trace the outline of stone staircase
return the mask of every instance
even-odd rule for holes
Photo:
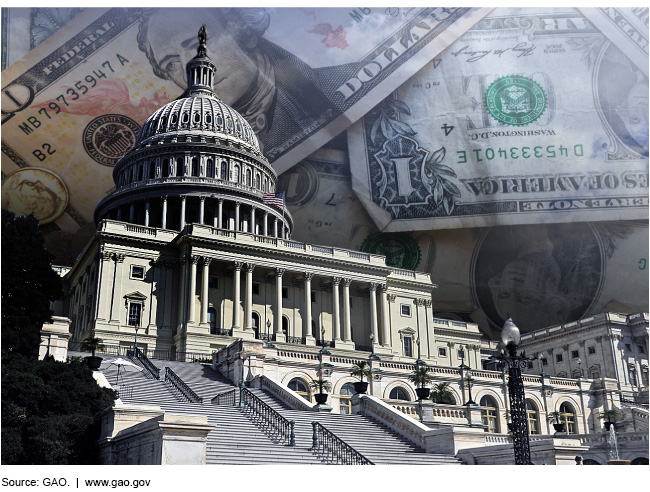
[[[122,401],[127,404],[157,405],[169,413],[207,415],[209,422],[218,426],[208,434],[207,464],[322,464],[327,462],[310,451],[312,444],[312,422],[317,421],[375,464],[460,464],[459,460],[452,456],[431,454],[412,444],[385,426],[366,417],[358,415],[344,415],[293,410],[270,394],[260,389],[250,390],[258,397],[287,419],[296,421],[296,447],[291,447],[266,432],[261,423],[255,418],[249,418],[246,411],[236,406],[211,404],[212,398],[217,395],[235,389],[235,402],[239,403],[239,392],[232,383],[207,365],[157,360],[151,360],[160,369],[161,381],[154,379],[144,371],[120,372],[120,384],[122,388]],[[203,398],[203,403],[191,403],[164,381],[165,367],[169,367],[197,394]],[[110,383],[115,384],[117,368],[110,367],[102,370]]]

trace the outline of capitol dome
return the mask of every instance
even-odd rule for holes
[[[116,164],[113,170],[115,191],[99,203],[95,211],[96,224],[105,219],[122,221],[147,226],[181,231],[190,222],[226,229],[276,237],[290,237],[293,222],[280,197],[276,197],[277,174],[261,152],[257,137],[248,122],[235,110],[218,98],[212,89],[217,67],[207,55],[205,32],[203,27],[199,33],[199,44],[197,55],[188,62],[186,69],[188,88],[180,97],[154,112],[144,123],[137,136],[135,144]]]

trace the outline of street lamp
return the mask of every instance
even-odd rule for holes
[[[374,340],[374,336],[371,332],[370,336],[371,346],[371,354],[369,358],[371,360],[380,360],[380,358],[376,355],[374,350],[375,344]]]
[[[275,347],[274,345],[270,343],[270,333],[271,321],[269,318],[266,323],[266,339],[264,345],[264,347],[270,348]]]
[[[326,333],[325,327],[321,327],[321,339],[322,347],[320,351],[321,354],[330,355],[332,354],[327,350],[327,344],[325,341],[325,331]]]
[[[247,354],[244,352],[241,353],[242,369],[240,383],[240,402],[239,406],[244,409],[245,405],[245,363]]]
[[[468,401],[464,404],[467,406],[472,405],[476,405],[472,398],[471,390],[473,378],[472,380],[471,375],[471,368],[464,363],[464,352],[462,352],[461,359],[461,365],[459,366],[461,378],[461,383],[467,384],[468,390]]]
[[[526,367],[529,360],[523,351],[519,356],[516,352],[521,339],[519,329],[509,317],[504,324],[501,334],[502,341],[508,351],[497,357],[499,368],[507,368],[509,372],[508,388],[509,392],[512,436],[516,465],[522,464],[527,465],[531,464],[530,453],[525,394],[521,369]]]

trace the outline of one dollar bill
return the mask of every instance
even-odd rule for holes
[[[642,219],[648,218],[648,77],[579,12],[573,9],[496,9],[347,131],[354,187],[380,230],[392,231],[423,230],[537,223]]]

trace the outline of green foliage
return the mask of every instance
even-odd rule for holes
[[[562,423],[561,415],[559,411],[552,411],[547,414],[547,421],[552,424],[558,424]]]
[[[350,372],[351,376],[359,378],[360,382],[364,382],[364,377],[370,379],[372,376],[370,366],[367,361],[363,360],[353,362],[353,366]]]
[[[430,394],[430,398],[434,403],[452,404],[456,403],[453,393],[450,389],[450,386],[448,382],[442,382],[434,385]]]
[[[82,342],[81,347],[84,350],[90,350],[94,358],[95,353],[98,349],[100,351],[105,350],[105,346],[101,338],[91,337],[86,339]]]
[[[428,366],[422,364],[418,364],[415,369],[408,377],[409,381],[413,382],[417,387],[424,388],[425,385],[433,381],[433,375],[428,372]]]
[[[332,384],[327,380],[320,378],[310,382],[310,386],[312,390],[317,391],[320,393],[324,393],[328,392],[332,390]]]
[[[61,280],[58,274],[51,269],[53,257],[44,247],[44,242],[37,220],[33,215],[16,217],[12,212],[2,209],[2,254],[3,262],[1,276],[2,306],[2,347],[3,359],[8,353],[19,354],[37,358],[41,339],[40,332],[43,323],[51,321],[50,303],[61,296]]]
[[[599,413],[598,418],[602,420],[606,420],[606,422],[614,422],[618,421],[621,417],[622,415],[620,411],[618,409],[612,408],[613,409],[605,410]]]
[[[100,424],[98,417],[99,412],[112,405],[117,396],[113,390],[99,387],[84,361],[76,360],[67,362],[41,361],[11,353],[10,357],[2,360],[2,407],[1,424],[2,464],[30,464],[47,465],[70,464],[92,464],[97,462],[95,443],[99,436]]]

